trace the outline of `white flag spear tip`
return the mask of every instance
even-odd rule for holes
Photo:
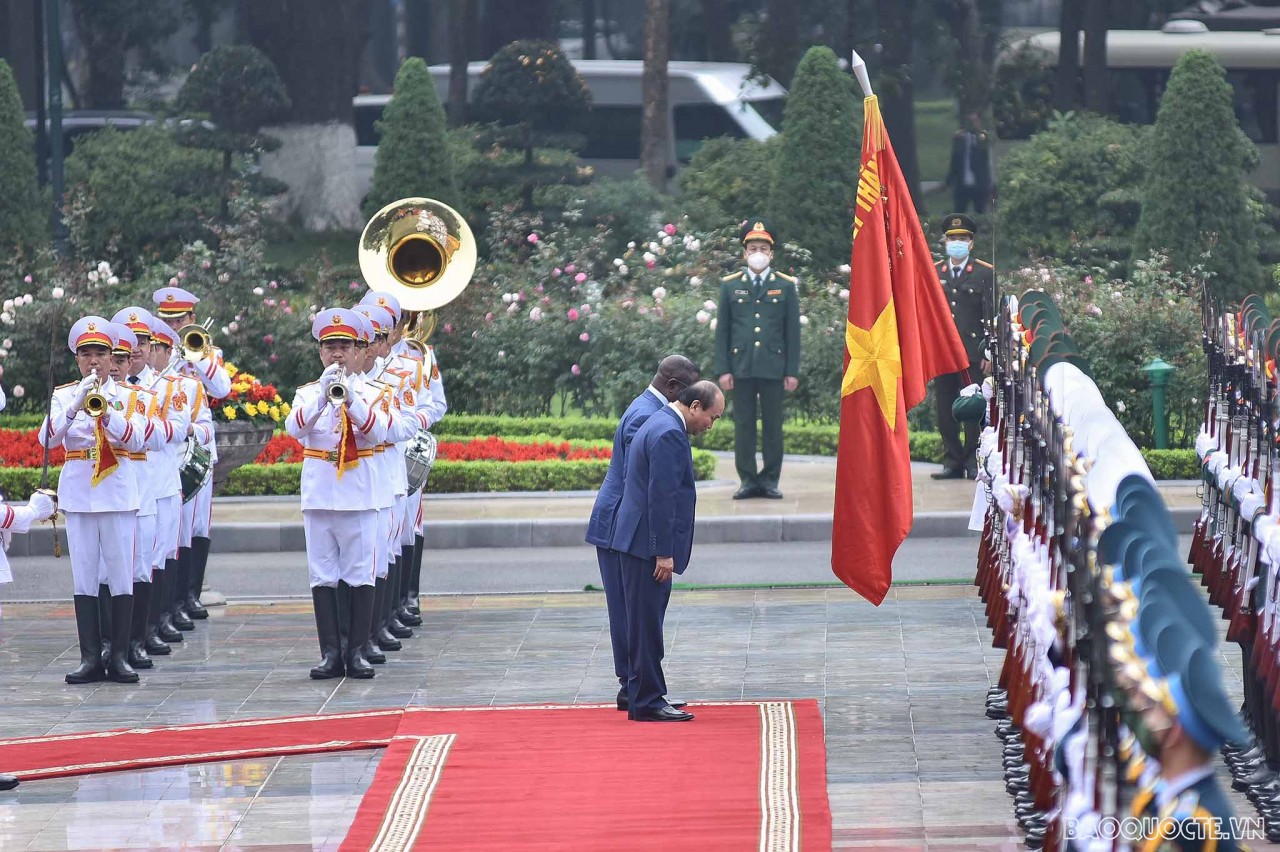
[[[865,97],[870,97],[874,95],[871,85],[865,61],[859,55],[855,49],[852,53],[851,69],[855,75],[863,92]]]

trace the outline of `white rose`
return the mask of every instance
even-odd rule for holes
[[[227,335],[231,334],[231,330],[228,326],[224,326],[220,329],[223,335]],[[312,319],[314,322],[314,317]]]
[[[507,311],[508,314],[513,314],[519,310],[519,304],[514,302],[508,306]]]
[[[7,325],[14,325],[14,317],[12,313],[5,311],[7,312],[0,312],[0,321]]]
[[[703,324],[707,323],[711,319],[711,315],[705,310],[699,310],[695,316],[698,323]]]
[[[656,263],[657,258],[656,255],[651,252],[645,252],[642,256],[645,263]]]
[[[696,252],[700,250],[700,240],[694,238],[688,245],[688,249],[691,251]]]
[[[111,268],[107,261],[100,261],[97,267],[97,272],[102,276],[109,276],[111,272]]]
[[[802,326],[807,326],[809,323],[809,319],[806,314],[799,317],[799,321]]]
[[[716,329],[717,323],[717,319],[713,317],[710,321],[709,325],[712,330]]]
[[[618,264],[618,273],[624,275],[628,274],[628,267],[624,264]]]
[[[704,302],[703,306],[705,310],[712,311],[717,310],[717,303],[713,300],[709,299]]]
[[[695,287],[701,286],[702,280],[700,276],[692,276],[690,279],[690,284]]]
[[[849,274],[851,270],[850,264],[843,264],[837,267],[837,271],[842,274]]]
[[[624,263],[623,259],[619,258],[614,258],[613,263],[614,267],[623,267]]]
[[[0,348],[0,359],[8,358],[7,357],[9,353],[9,350]]]
[[[90,283],[97,283],[99,279],[99,273],[95,270],[88,272],[87,277]]]
[[[13,340],[6,338],[0,345],[7,349],[11,349],[13,346]]]
[[[112,275],[107,280],[107,284],[111,286],[117,285],[119,282],[119,277]]]
[[[540,308],[536,306],[529,311],[529,316],[530,320],[537,322],[542,319],[542,312]]]
[[[14,299],[6,299],[3,303],[3,311],[11,311],[14,307]]]
[[[255,296],[263,296],[265,292],[262,287],[255,287],[252,291]]]
[[[63,288],[59,287],[54,287],[51,291],[52,298],[57,299],[61,299],[65,294]]]
[[[841,289],[838,294],[838,297],[842,300],[847,301],[849,297],[849,289]]]
[[[649,251],[655,253],[659,251],[661,246],[656,242],[649,242],[648,247]]]
[[[663,287],[658,287],[653,290],[652,295],[655,300],[660,301],[667,296],[667,290]]]
[[[512,293],[503,293],[502,296],[502,300],[505,304],[509,304],[513,301],[514,297]]]
[[[668,235],[664,235],[660,243],[665,247],[670,247],[673,243],[673,238]]]
[[[629,249],[633,249],[636,247],[636,243],[634,241],[630,241],[627,245],[628,250]]]
[[[23,304],[29,305],[33,303],[34,299],[32,294],[29,293],[22,296]]]
[[[1118,412],[1123,413],[1126,411],[1126,407],[1125,403],[1121,400],[1116,402],[1116,408]]]

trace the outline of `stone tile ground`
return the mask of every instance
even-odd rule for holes
[[[1020,850],[1001,776],[999,743],[982,711],[985,692],[998,673],[1002,652],[992,650],[972,586],[896,588],[879,609],[842,590],[741,590],[676,592],[669,612],[667,677],[675,696],[697,700],[782,697],[818,698],[825,714],[829,788],[836,848],[885,850]],[[8,606],[0,623],[0,716],[6,736],[313,713],[414,704],[447,705],[609,701],[615,691],[602,596],[589,594],[435,597],[424,601],[425,627],[370,681],[315,682],[306,677],[318,654],[305,604],[220,608],[136,686],[105,684],[76,688],[61,682],[76,657],[70,607]],[[295,850],[336,849],[377,766],[380,751],[247,761],[26,783],[0,798],[0,850],[126,849]]]

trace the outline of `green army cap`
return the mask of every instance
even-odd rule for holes
[[[770,220],[764,217],[754,217],[746,219],[740,235],[740,242],[745,245],[749,241],[759,240],[767,242],[771,245],[778,243],[775,230]]]
[[[967,396],[962,395],[956,397],[952,404],[952,415],[957,421],[967,423],[981,423],[987,411],[987,400],[980,392]]]
[[[972,237],[977,231],[976,223],[972,218],[962,213],[954,213],[946,216],[943,223],[945,236],[967,236]]]

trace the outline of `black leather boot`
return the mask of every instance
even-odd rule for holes
[[[337,620],[339,640],[339,649],[341,656],[345,659],[350,639],[347,630],[350,619],[350,586],[344,581],[339,581],[334,593],[337,605]]]
[[[98,609],[102,651],[101,657],[104,670],[106,669],[110,658],[113,629],[111,615],[111,593],[108,585],[100,583],[98,597]]]
[[[399,600],[398,592],[401,574],[401,561],[398,555],[390,567],[387,579],[386,629],[390,634],[398,639],[410,638],[414,635],[412,630],[401,622],[396,616]]]
[[[183,607],[190,618],[198,620],[208,618],[208,612],[199,599],[200,593],[203,587],[210,547],[210,539],[206,537],[192,537],[190,583],[188,588]]]
[[[312,588],[313,605],[322,659],[321,663],[310,670],[310,677],[314,679],[329,679],[343,676],[345,672],[340,647],[336,589],[332,587],[317,586]]]
[[[67,684],[83,684],[102,680],[105,676],[101,658],[101,631],[98,607],[98,597],[94,595],[74,595],[75,614],[81,657],[80,665],[64,677]]]
[[[179,548],[178,567],[175,577],[174,596],[170,610],[174,627],[181,631],[189,631],[194,630],[194,625],[188,613],[184,611],[191,575],[191,552],[189,548]]]
[[[373,617],[374,595],[375,589],[373,585],[351,586],[350,593],[350,619],[348,625],[348,635],[353,638],[345,657],[347,676],[361,680],[375,677],[375,671],[363,654],[364,644],[356,641],[356,637],[369,635]]]
[[[144,638],[144,646],[149,656],[164,656],[172,654],[170,646],[159,637],[160,602],[163,598],[165,569],[153,569],[151,587],[147,610],[148,625]]]
[[[397,606],[395,610],[395,616],[400,622],[408,627],[420,626],[422,622],[420,615],[409,611],[407,605],[410,598],[411,570],[413,550],[413,546],[402,546],[400,564],[401,568],[398,587]]]
[[[409,563],[411,567],[410,571],[409,598],[406,602],[406,607],[409,612],[415,615],[421,615],[419,602],[420,596],[424,538],[420,535],[415,535],[412,557]]]
[[[134,582],[133,587],[133,600],[128,659],[129,664],[136,669],[147,669],[155,667],[145,647],[145,639],[148,627],[148,609],[152,586],[151,582]]]
[[[402,650],[401,642],[387,630],[385,620],[385,609],[387,578],[378,578],[375,585],[375,594],[380,604],[379,608],[375,611],[373,619],[374,625],[374,640],[383,652]]]
[[[363,653],[367,661],[373,664],[385,664],[386,657],[378,643],[378,631],[379,625],[376,618],[371,616],[369,637],[364,646]],[[374,600],[373,613],[380,613],[382,600],[385,593],[385,582],[380,584],[375,581],[374,590]]]
[[[132,629],[132,617],[133,595],[118,595],[112,597],[112,648],[107,671],[108,680],[120,683],[138,683],[139,676],[129,663],[130,636]]]
[[[181,643],[184,638],[173,622],[173,600],[178,579],[179,567],[178,559],[167,559],[164,573],[163,586],[154,605],[158,613],[157,620],[157,636],[166,643]]]

